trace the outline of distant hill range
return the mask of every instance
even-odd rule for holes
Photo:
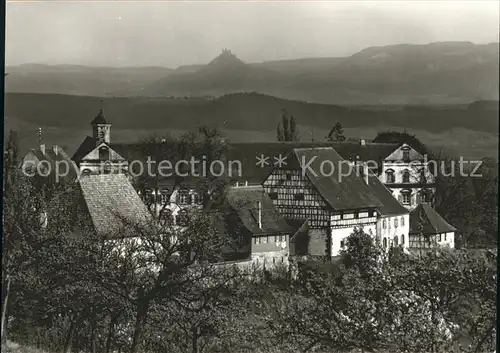
[[[219,56],[206,65],[190,65],[172,69],[155,67],[133,68],[96,68],[77,66],[24,65],[7,68],[6,86],[7,92],[30,93],[55,93],[81,95],[127,97],[133,96],[156,97],[191,97],[218,96],[238,92],[255,92],[281,98],[311,102],[350,105],[408,104],[413,105],[444,104],[459,104],[498,99],[499,43],[479,45],[468,42],[443,42],[424,45],[413,45],[407,44],[367,48],[349,57],[337,58],[312,58],[254,63],[245,63],[228,50],[224,50]]]
[[[108,98],[104,100],[104,109],[106,117],[118,129],[192,129],[197,126],[206,125],[217,127],[221,129],[241,129],[269,131],[274,132],[283,110],[297,119],[298,124],[329,130],[336,122],[340,122],[346,128],[371,127],[394,127],[423,130],[435,133],[448,131],[452,128],[461,128],[477,131],[487,132],[498,131],[498,102],[477,102],[466,105],[440,106],[389,106],[385,109],[365,107],[360,108],[287,100],[256,93],[235,93],[211,100],[201,99],[126,97]],[[68,95],[6,93],[5,116],[40,125],[70,128],[88,128],[90,122],[99,110],[101,97],[95,97]]]

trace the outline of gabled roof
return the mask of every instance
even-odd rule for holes
[[[347,161],[343,160],[337,152],[332,147],[324,147],[322,148],[310,148],[294,149],[295,159],[294,163],[299,163],[303,171],[325,201],[329,206],[336,210],[346,210],[364,208],[377,208],[383,205],[374,194],[371,189],[349,164]],[[330,164],[334,165],[334,173],[330,175]],[[323,170],[321,167],[323,163]]]
[[[343,159],[353,161],[375,161],[378,165],[399,146],[395,144],[369,143],[362,145],[358,142],[345,142],[341,143],[323,142],[270,142],[266,143],[233,143],[228,145],[228,159],[233,161],[237,160],[241,162],[242,166],[242,175],[239,177],[234,177],[234,180],[245,180],[251,183],[261,184],[271,172],[275,161],[274,157],[285,156],[290,154],[296,148],[311,148],[332,147]],[[258,167],[256,158],[262,155],[269,157],[267,165]]]
[[[77,164],[89,153],[96,148],[96,142],[94,138],[89,136],[88,135],[80,145],[77,150],[74,154],[72,158]]]
[[[124,174],[100,174],[98,175],[89,175],[81,176],[80,181],[80,185],[84,199],[95,229],[98,233],[108,236],[115,236],[132,231],[126,224],[132,224],[145,227],[153,225],[153,218],[127,178]]]
[[[249,186],[243,187],[229,188],[226,195],[225,204],[235,211],[245,228],[254,235],[259,235],[283,233],[289,233],[295,231],[285,220],[275,208],[271,199],[265,193],[263,187],[257,186]],[[258,220],[258,202],[260,202],[261,208],[261,219],[262,227],[259,227]]]
[[[372,160],[379,163],[397,149],[398,145],[396,144],[372,143],[368,142],[363,146],[358,142],[349,142],[335,143],[323,141],[321,142],[261,142],[227,143],[227,161],[239,161],[242,167],[240,176],[235,172],[232,176],[232,181],[247,181],[251,184],[262,184],[273,170],[274,157],[289,155],[296,148],[333,147],[343,159],[355,161],[358,160],[365,161]],[[146,149],[138,143],[132,144],[124,144],[114,143],[110,146],[121,155],[130,160],[135,159],[147,159],[147,154]],[[269,157],[267,164],[263,166],[257,165],[257,157],[262,156]],[[175,141],[165,143],[174,149]],[[172,156],[167,156],[167,158],[172,158]]]
[[[399,203],[389,190],[383,184],[376,176],[370,175],[368,180],[369,186],[373,193],[382,204],[382,205],[377,208],[379,212],[382,216],[402,215],[410,213],[409,211]]]
[[[59,172],[58,178],[61,178],[67,180],[74,180],[78,174],[76,166],[63,149],[58,146],[54,146],[51,148],[46,148],[44,153],[39,149],[31,149],[29,153],[31,153],[37,158],[39,162],[46,161],[50,165],[50,169],[51,173]],[[67,164],[69,170],[65,170]],[[64,166],[59,162],[64,162]],[[68,172],[66,176],[62,176],[67,172]],[[53,150],[56,149],[57,153]]]
[[[410,212],[410,234],[419,234],[423,233],[425,235],[436,234],[456,231],[456,228],[452,226],[443,219],[432,207],[427,204],[421,204],[418,205],[415,209]]]

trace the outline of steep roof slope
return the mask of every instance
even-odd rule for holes
[[[376,176],[370,175],[368,180],[370,188],[379,201],[383,204],[377,208],[382,216],[402,215],[407,214],[410,212],[404,207],[395,199],[391,193],[382,183]]]
[[[292,232],[293,229],[285,220],[275,208],[272,201],[264,191],[263,187],[257,186],[251,186],[247,187],[229,188],[226,197],[226,204],[237,213],[238,217],[246,228],[254,235],[274,234],[279,233]],[[258,220],[258,205],[259,201],[261,209],[261,227],[259,227]]]
[[[426,204],[419,204],[415,209],[410,212],[410,234],[418,234],[422,233],[426,235],[431,234],[436,234],[440,233],[453,232],[457,229],[451,225],[444,220],[432,207]]]
[[[331,147],[325,147],[321,148],[316,148],[294,149],[295,159],[292,163],[296,163],[302,171],[309,179],[323,198],[333,209],[340,210],[345,210],[363,208],[372,208],[383,206],[370,188],[356,172],[352,166],[346,161]],[[331,176],[331,164],[334,169]]]
[[[85,175],[80,178],[80,185],[84,199],[94,226],[96,231],[101,234],[111,237],[121,235],[134,236],[132,228],[126,226],[131,224],[143,227],[150,227],[153,221],[153,218],[127,178],[124,174],[101,174],[97,175]]]

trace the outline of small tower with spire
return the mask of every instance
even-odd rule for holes
[[[43,134],[41,126],[40,128],[39,126],[37,134],[38,136],[38,140],[40,148],[41,153],[45,155],[45,144],[43,138]]]
[[[104,142],[104,143],[109,144],[110,142],[110,134],[111,124],[107,123],[103,111],[103,101],[101,101],[101,106],[99,114],[91,122],[93,130],[93,137],[96,142],[96,146],[97,146]]]

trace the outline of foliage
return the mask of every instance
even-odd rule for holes
[[[327,137],[327,140],[333,142],[343,142],[347,139],[344,135],[344,131],[341,123],[337,122],[332,128],[329,133]]]
[[[282,120],[277,126],[277,141],[298,141],[299,139],[298,131],[295,119],[292,115],[289,118],[287,111],[283,109],[282,114]]]
[[[427,148],[416,136],[405,131],[402,132],[398,131],[388,131],[386,132],[379,132],[372,142],[377,143],[390,143],[401,144],[406,143],[413,147],[413,148],[422,154],[427,154]]]

